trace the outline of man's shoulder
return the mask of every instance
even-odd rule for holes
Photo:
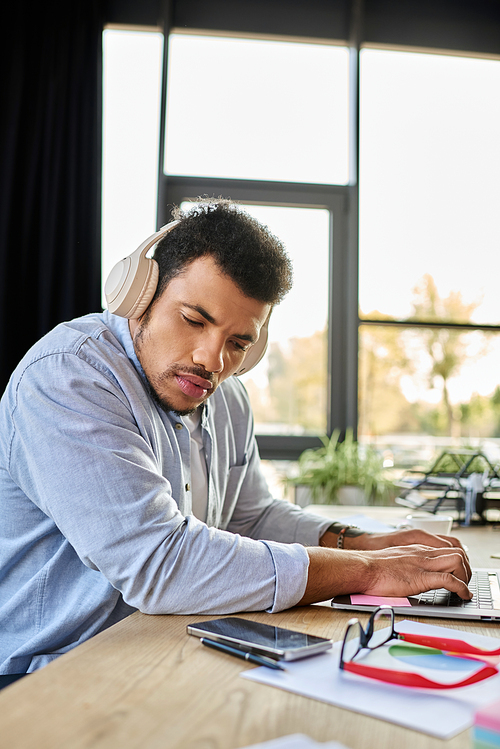
[[[104,315],[100,313],[89,314],[69,321],[62,322],[39,340],[31,350],[35,355],[45,350],[49,352],[59,350],[59,349],[70,352],[76,350],[81,343],[89,338],[98,339],[108,328],[104,320]]]
[[[106,313],[94,313],[59,324],[30,348],[17,367],[13,374],[12,381],[16,382],[22,378],[24,373],[38,363],[54,361],[65,356],[70,356],[106,367],[117,354],[127,356],[122,345],[109,324]]]

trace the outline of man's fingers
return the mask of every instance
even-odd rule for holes
[[[449,544],[456,547],[463,548],[463,547],[459,539],[455,537],[446,535],[436,534],[436,537],[446,542],[444,545],[448,545]]]
[[[412,529],[412,536],[415,540],[411,541],[411,543],[417,543],[429,546],[442,548],[449,547],[454,547],[462,549],[465,552],[459,539],[455,537],[446,535],[434,534],[418,529]]]
[[[457,578],[454,574],[445,572],[438,572],[434,573],[428,572],[424,574],[425,588],[422,592],[436,589],[443,588],[459,595],[464,600],[471,600],[472,594],[465,583],[461,580]]]
[[[449,546],[441,547],[437,547],[424,544],[414,544],[410,546],[393,547],[385,550],[387,556],[407,557],[413,560],[415,564],[421,566],[425,559],[447,559],[443,564],[459,565],[457,568],[466,571],[462,573],[465,582],[469,580],[471,576],[471,570],[469,561],[466,552],[460,547]],[[381,553],[384,554],[384,549]]]
[[[437,549],[432,547],[427,549],[427,552],[430,557],[434,559],[443,560],[443,564],[452,564],[457,565],[456,569],[461,571],[460,578],[467,582],[471,579],[472,573],[469,561],[467,555],[463,550],[456,547],[446,547],[441,549]],[[452,567],[448,570],[445,566],[438,569],[447,569],[447,571],[453,571]]]
[[[469,582],[470,576],[468,568],[465,558],[458,551],[454,552],[447,549],[443,549],[441,555],[434,552],[442,550],[427,550],[430,552],[424,563],[424,568],[429,571],[434,571],[451,573],[465,583]]]
[[[442,548],[449,547],[451,548],[457,545],[460,546],[460,542],[452,537],[436,535],[419,529],[414,529],[417,531],[419,540],[415,542],[418,543],[429,546]],[[454,540],[456,544],[453,543]]]
[[[436,550],[432,549],[428,550],[430,553],[425,560],[424,565],[426,573],[425,576],[426,590],[430,590],[438,588],[444,588],[459,595],[463,600],[469,600],[473,597],[466,584],[470,578],[470,569],[465,555],[458,550],[452,550],[447,548],[442,550]],[[441,551],[442,553],[435,553]]]

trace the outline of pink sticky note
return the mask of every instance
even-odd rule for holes
[[[480,709],[475,715],[474,724],[494,732],[500,733],[500,702],[498,701]]]
[[[374,596],[358,594],[357,595],[350,595],[351,603],[355,605],[362,605],[379,606],[383,605],[403,607],[411,607],[411,604],[407,598],[389,597]]]

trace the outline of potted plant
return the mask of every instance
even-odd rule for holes
[[[322,437],[323,447],[304,451],[298,460],[299,474],[291,480],[295,487],[297,503],[303,506],[311,501],[324,504],[365,504],[379,502],[381,503],[388,499],[393,483],[387,478],[381,456],[370,446],[361,445],[353,439],[352,430],[347,430],[344,441],[339,441],[340,431],[336,430],[330,438]],[[299,497],[302,486],[309,490],[309,501]]]

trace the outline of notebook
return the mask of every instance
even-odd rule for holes
[[[431,617],[493,621],[500,621],[500,569],[491,570],[478,568],[472,571],[472,578],[468,585],[473,595],[472,601],[464,601],[457,595],[443,589],[436,590],[405,598],[386,598],[377,596],[353,595],[336,596],[331,602],[331,606],[336,609],[369,612],[384,604],[392,606],[395,613],[407,616]]]

